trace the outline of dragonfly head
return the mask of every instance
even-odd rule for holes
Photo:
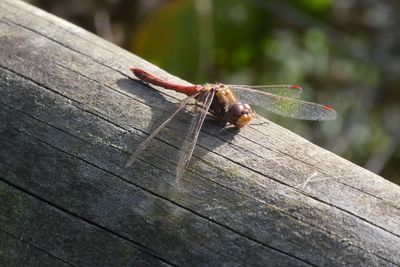
[[[235,127],[240,128],[241,128],[247,125],[252,119],[252,114],[253,112],[249,104],[243,104],[239,102],[236,102],[228,107],[227,115],[228,117],[228,122],[234,124]]]

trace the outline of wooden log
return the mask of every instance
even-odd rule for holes
[[[398,186],[319,147],[285,129],[265,120],[247,127],[238,133],[228,130],[223,131],[214,122],[206,121],[190,166],[181,181],[175,181],[175,165],[180,144],[189,114],[183,114],[165,130],[131,167],[125,167],[128,157],[152,129],[158,118],[172,108],[181,95],[159,88],[151,88],[131,78],[128,67],[134,64],[169,80],[179,80],[141,59],[73,25],[20,1],[0,0],[0,262],[10,266],[156,266],[160,265],[215,266],[400,266],[400,190]]]

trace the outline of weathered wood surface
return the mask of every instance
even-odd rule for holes
[[[250,126],[238,133],[222,130],[212,122],[206,122],[189,168],[182,180],[177,184],[174,177],[177,148],[182,130],[188,126],[184,115],[155,141],[134,166],[126,168],[125,164],[134,147],[151,131],[155,119],[183,96],[162,89],[154,90],[130,78],[128,67],[132,65],[143,67],[168,79],[176,79],[139,58],[77,27],[22,2],[11,0],[0,0],[0,263],[5,266],[153,266],[164,265],[207,266],[400,266],[400,191],[399,187],[331,153],[272,123]]]

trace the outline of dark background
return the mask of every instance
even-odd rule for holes
[[[85,0],[29,0],[28,2],[76,24],[127,49],[173,74],[194,83],[215,82],[242,84],[301,84],[305,90],[303,99],[334,106],[339,115],[335,121],[323,122],[311,122],[299,121],[268,114],[268,118],[301,135],[313,142],[400,185],[400,149],[399,145],[400,129],[400,94],[399,90],[400,76],[400,2],[395,0],[378,1],[366,0],[244,0]]]

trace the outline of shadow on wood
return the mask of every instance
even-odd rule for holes
[[[177,185],[174,175],[178,144],[187,125],[185,113],[163,132],[132,167],[124,167],[127,159],[139,142],[148,135],[159,116],[168,111],[182,95],[159,88],[153,89],[132,79],[128,67],[135,64],[165,78],[179,80],[137,57],[77,27],[22,2],[3,0],[0,4],[0,202],[0,261],[8,266],[24,265],[47,266],[61,265],[98,266],[154,266],[161,265],[244,266],[395,266],[400,264],[400,190],[396,185],[312,144],[287,130],[266,121],[259,121],[236,134],[230,130],[223,131],[214,122],[206,122],[189,168],[182,180]]]

